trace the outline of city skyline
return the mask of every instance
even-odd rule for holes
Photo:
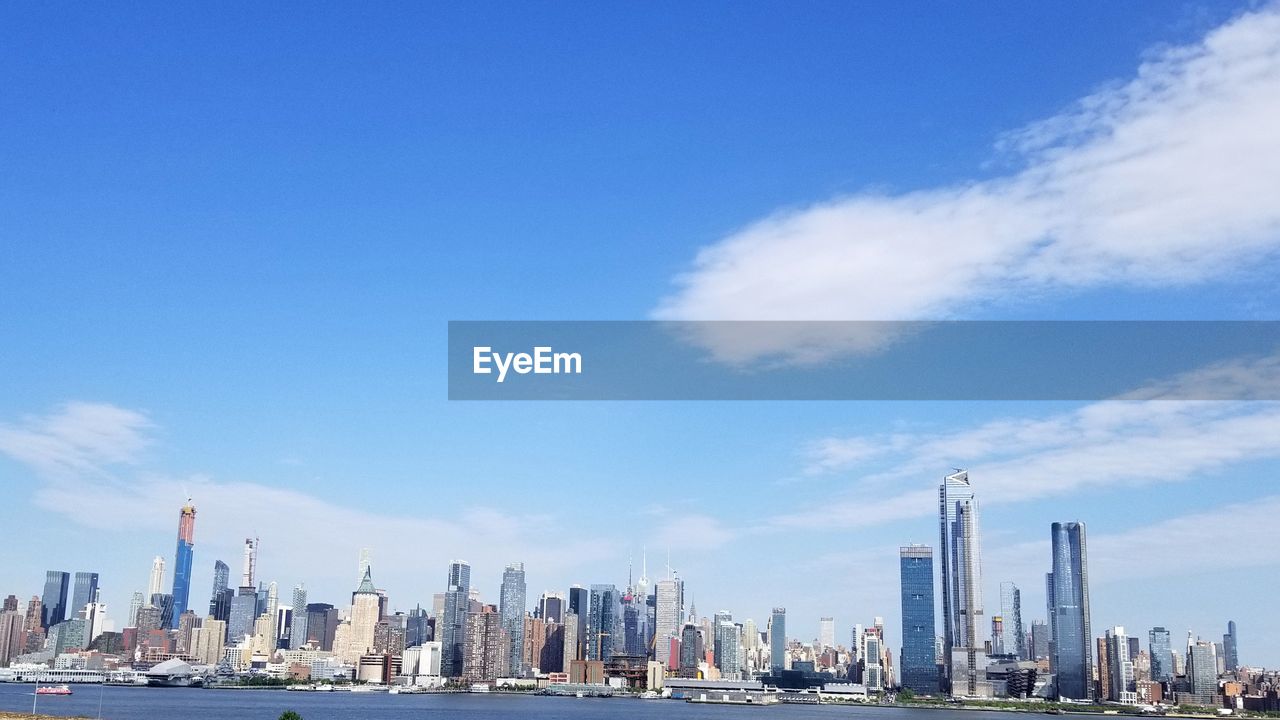
[[[975,697],[988,696],[987,655],[1036,659],[1034,639],[1018,632],[1011,651],[1004,648],[1003,616],[993,617],[991,639],[975,649],[974,624],[982,603],[967,585],[981,561],[976,524],[977,497],[967,471],[958,469],[939,482],[939,517],[944,551],[953,559],[934,574],[932,546],[917,544],[899,547],[902,641],[896,663],[902,674],[896,681],[913,690]],[[727,676],[736,678],[739,659],[726,648],[743,646],[742,627],[728,610],[699,617],[691,600],[685,609],[683,582],[668,565],[668,577],[651,584],[645,557],[638,581],[629,568],[625,595],[613,583],[569,586],[570,607],[564,621],[585,627],[585,639],[564,649],[564,659],[605,660],[621,654],[646,654],[682,673],[700,663],[704,641]],[[1094,685],[1088,559],[1083,522],[1052,522],[1050,554],[1046,576],[1046,613],[1051,639],[1047,662],[1063,698],[1123,701],[1135,690],[1131,656],[1136,653],[1118,624],[1097,638],[1098,685]],[[527,618],[545,617],[548,600],[564,594],[547,590],[537,603],[529,604],[523,562],[505,566],[497,604],[486,604],[470,583],[470,565],[465,560],[450,561],[444,592],[433,593],[442,675],[479,680],[501,674],[520,676],[531,668],[525,663]],[[232,609],[224,609],[223,624],[210,627],[226,634],[228,646],[254,635],[283,638],[281,648],[296,649],[311,636],[306,630],[311,614],[304,582],[294,586],[292,606],[279,604],[276,580],[253,587],[259,539],[245,539],[241,597],[250,597],[253,610],[237,620]],[[381,646],[376,630],[394,609],[387,592],[373,585],[370,548],[358,552],[360,580],[330,642],[336,659],[354,665]],[[82,639],[117,629],[98,600],[98,573],[77,571],[73,595],[68,599],[67,572],[49,570],[42,596],[33,596],[30,607],[81,605]],[[1236,620],[1227,620],[1221,643],[1200,640],[1189,630],[1185,662],[1194,694],[1215,692],[1220,665],[1232,670],[1239,664]],[[771,650],[759,672],[779,673],[789,644],[810,642],[786,632],[786,609],[775,605],[764,631]],[[134,606],[125,624],[141,634],[146,626],[179,629],[171,594],[151,594],[150,621]],[[1169,677],[1169,663],[1161,653],[1173,653],[1168,632],[1158,625],[1149,631],[1150,677]],[[1010,582],[1001,582],[1000,612],[1022,627],[1019,589]],[[676,623],[657,622],[648,644],[646,626],[671,609],[662,610],[663,583],[677,584]],[[213,567],[209,622],[218,618],[219,597],[227,582],[228,566],[219,559]],[[812,651],[846,646],[835,644],[835,617],[820,617]],[[191,545],[196,508],[189,498],[179,511],[179,542]],[[874,673],[876,687],[893,678],[893,666],[865,660],[860,673]],[[634,588],[644,597],[652,584],[655,595],[639,604],[642,621],[627,616]],[[1214,660],[1211,680],[1193,651],[1205,644]],[[881,618],[877,616],[874,636],[864,636],[879,649],[886,638]],[[56,613],[44,613],[51,638],[68,623],[55,622]],[[882,651],[850,646],[854,656],[877,658]],[[935,611],[944,619],[942,634],[920,632],[933,627]],[[664,660],[658,648],[680,645],[680,655]],[[475,632],[491,638],[479,642],[489,649],[476,656]],[[154,590],[162,563],[157,556],[150,583]],[[862,624],[854,624],[854,640],[863,639]],[[76,646],[59,635],[56,646]],[[935,588],[943,588],[943,600],[935,603]],[[884,662],[895,663],[891,648]]]
[[[655,582],[667,609],[678,600],[766,627],[773,607],[786,607],[789,634],[813,639],[828,616],[842,639],[853,625],[900,613],[900,547],[930,544],[935,570],[952,561],[939,532],[938,480],[959,465],[980,480],[980,579],[967,589],[984,614],[963,632],[990,640],[1003,583],[1015,584],[1026,629],[1042,618],[1053,522],[1087,524],[1091,629],[1168,630],[1177,649],[1187,631],[1218,642],[1225,619],[1239,622],[1239,660],[1280,667],[1275,558],[1250,548],[1280,546],[1280,496],[1267,481],[1280,470],[1280,408],[1272,402],[467,403],[447,401],[446,326],[451,319],[1262,320],[1280,317],[1280,139],[1280,4],[1232,3],[1051,5],[1005,2],[952,8],[943,21],[927,6],[745,2],[730,14],[706,7],[586,9],[383,7],[289,19],[255,7],[233,19],[206,8],[0,7],[0,65],[10,70],[0,147],[9,175],[0,199],[0,329],[0,486],[7,490],[0,525],[16,541],[0,572],[0,591],[28,597],[51,583],[63,618],[94,584],[115,622],[158,599],[162,618],[177,622],[185,587],[188,608],[223,607],[236,630],[253,630],[260,582],[275,582],[278,607],[302,584],[310,601],[346,605],[360,548],[371,548],[373,579],[404,610],[431,602],[452,559],[467,558],[470,588],[500,606],[503,569],[523,562],[528,601],[547,589],[567,593],[586,644],[593,585],[625,588],[631,558],[677,569],[680,583]],[[199,511],[192,544],[174,546],[174,513],[190,498]],[[1249,377],[1280,387],[1280,361],[1262,356]],[[1240,377],[1222,366],[1152,385]],[[218,559],[229,577],[220,599],[205,598]],[[889,620],[879,641],[896,651],[902,629]]]

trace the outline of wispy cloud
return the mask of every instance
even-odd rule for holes
[[[1280,516],[1280,496],[1272,495],[1213,508],[1136,527],[1123,532],[1088,536],[1090,584],[1127,583],[1137,580],[1235,568],[1253,568],[1280,563],[1274,553],[1258,553],[1239,551],[1242,547],[1270,548],[1280,546],[1280,525],[1274,519]],[[999,577],[1018,578],[1029,584],[1041,580],[1050,563],[1050,544],[1047,539],[1013,544],[989,545],[985,552],[985,565],[999,569]]]
[[[197,550],[210,564],[214,556],[233,561],[238,555],[237,540],[250,535],[262,538],[262,577],[289,582],[304,581],[339,595],[354,583],[359,548],[370,547],[379,572],[375,579],[386,586],[430,591],[440,584],[422,577],[441,578],[450,558],[463,556],[478,567],[499,568],[513,560],[523,560],[551,575],[615,554],[604,540],[585,536],[572,554],[540,541],[561,526],[557,518],[529,513],[511,513],[479,505],[446,514],[433,512],[431,508],[403,508],[388,500],[385,512],[359,509],[342,496],[322,497],[294,489],[197,475],[172,475],[154,471],[138,463],[142,450],[151,444],[156,425],[140,412],[105,404],[68,403],[48,415],[28,417],[16,424],[0,426],[0,452],[28,466],[38,480],[33,500],[44,510],[79,524],[106,531],[121,530],[121,518],[130,518],[127,528],[171,532],[179,505],[189,494],[198,508]],[[352,480],[349,493],[370,498],[370,485]]]
[[[1280,136],[1273,127],[1280,114],[1280,6],[1273,4],[1230,21],[1194,44],[1153,53],[1130,81],[1103,89],[1062,113],[999,139],[999,150],[1012,153],[1023,167],[1005,177],[896,195],[863,193],[769,216],[700,251],[689,270],[676,279],[677,291],[662,300],[653,314],[660,319],[715,320],[890,320],[958,317],[982,303],[1095,286],[1163,286],[1201,282],[1246,268],[1280,250]],[[795,340],[782,334],[773,346],[762,347],[768,336],[742,346],[742,337],[703,339],[718,356],[738,360],[790,352]],[[833,353],[866,348],[868,339],[838,338]],[[803,360],[813,360],[818,337],[802,344]]]
[[[109,466],[135,464],[151,441],[152,424],[144,413],[103,403],[70,402],[47,416],[28,416],[13,424],[0,424],[0,452],[30,466],[44,476],[62,478],[90,474],[100,477],[106,476]]]
[[[1075,493],[1081,489],[1177,482],[1239,462],[1280,457],[1280,402],[1137,402],[1105,401],[1039,418],[1005,418],[951,431],[825,438],[810,445],[809,472],[855,474],[855,491],[821,507],[826,520],[836,526],[863,526],[930,514],[934,508],[937,478],[952,464],[966,466],[981,485],[983,503],[1013,503]],[[777,518],[773,523],[786,527],[809,525],[813,511],[806,509]],[[899,490],[884,498],[886,487]]]

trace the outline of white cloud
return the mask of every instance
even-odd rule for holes
[[[1280,546],[1280,525],[1275,520],[1280,514],[1280,496],[1272,495],[1168,519],[1116,533],[1088,535],[1090,584],[1125,583],[1155,577],[1179,576],[1233,568],[1258,568],[1280,562],[1274,554],[1240,551],[1241,546],[1267,548]],[[983,563],[999,570],[999,576],[1041,580],[1050,563],[1050,542],[1045,540],[1008,545],[988,545]],[[1165,562],[1171,547],[1176,547],[1176,562]]]
[[[702,250],[653,313],[659,320],[896,320],[957,317],[981,303],[1073,288],[1201,283],[1250,266],[1280,249],[1280,134],[1273,130],[1280,116],[1280,6],[1271,5],[1220,26],[1195,45],[1162,50],[1140,66],[1134,79],[1084,98],[1071,110],[1004,137],[998,146],[1017,153],[1025,167],[1007,177],[897,195],[865,193],[778,213],[755,223]],[[792,340],[781,334],[771,346],[761,346],[768,336],[744,344],[741,334],[703,339],[719,358],[739,361],[790,351]],[[843,338],[833,352],[865,349]],[[801,360],[813,360],[816,347],[807,342]]]
[[[1105,401],[1041,418],[1005,418],[956,431],[845,438],[827,438],[811,447],[810,471],[833,473],[859,472],[853,493],[821,505],[823,519],[835,526],[857,527],[931,514],[935,510],[937,481],[950,464],[966,466],[980,487],[984,503],[1013,503],[1076,493],[1081,489],[1177,482],[1242,461],[1280,457],[1280,402],[1139,402]],[[806,509],[774,519],[776,526],[801,527],[811,524],[815,509]],[[899,491],[885,497],[884,487]]]
[[[24,418],[20,424],[0,426],[0,452],[32,468],[38,480],[33,497],[38,507],[76,523],[105,531],[151,531],[168,534],[175,528],[177,508],[190,495],[198,510],[196,542],[199,563],[211,565],[214,557],[225,559],[238,573],[239,541],[248,535],[261,538],[260,568],[264,579],[290,583],[302,581],[338,597],[355,586],[359,549],[370,547],[378,585],[401,590],[393,600],[424,599],[442,586],[448,561],[458,556],[469,560],[478,571],[474,583],[482,588],[488,585],[481,573],[495,579],[504,564],[519,559],[553,576],[613,555],[609,544],[585,535],[572,552],[539,540],[556,535],[557,519],[528,513],[514,514],[479,505],[448,514],[399,506],[388,492],[385,511],[362,510],[343,496],[321,497],[289,488],[196,475],[175,477],[134,466],[156,427],[141,413],[109,405],[70,403],[47,416]],[[361,481],[352,481],[349,491],[353,496],[377,497],[376,489]],[[115,591],[124,593],[134,589],[122,584]],[[137,581],[145,580],[140,562]]]
[[[738,536],[737,531],[727,527],[716,518],[701,514],[688,514],[673,517],[662,522],[654,531],[654,537],[658,546],[695,549],[699,551],[707,551],[717,549],[729,543]]]
[[[134,463],[151,441],[147,434],[153,427],[144,413],[101,403],[73,402],[63,405],[56,413],[46,416],[30,416],[15,424],[0,424],[0,451],[48,476],[63,477],[86,473],[103,476],[107,466]]]

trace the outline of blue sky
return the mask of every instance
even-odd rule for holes
[[[448,559],[465,556],[491,599],[506,561],[525,560],[532,594],[572,583],[625,582],[627,557],[649,547],[651,576],[668,546],[702,613],[724,608],[762,623],[771,605],[786,604],[799,637],[815,636],[818,616],[835,615],[840,636],[882,614],[896,637],[896,545],[937,540],[932,503],[918,498],[955,464],[971,467],[983,509],[989,608],[1000,579],[1023,585],[1028,619],[1039,618],[1050,521],[1081,518],[1096,539],[1094,627],[1163,625],[1212,637],[1235,618],[1246,662],[1280,664],[1280,623],[1263,610],[1274,596],[1275,497],[1262,479],[1277,472],[1275,408],[1267,405],[992,403],[447,403],[444,324],[451,319],[861,319],[976,318],[1275,319],[1280,146],[1269,128],[1280,115],[1276,5],[1112,3],[794,3],[329,7],[9,5],[0,11],[0,426],[1,525],[13,539],[0,572],[0,593],[38,593],[45,568],[96,569],[117,618],[146,579],[152,554],[171,555],[176,511],[189,492],[198,506],[195,601],[202,600],[214,558],[235,562],[244,535],[261,535],[263,576],[332,600],[351,590],[359,548],[370,546],[376,578],[402,610],[442,589]]]

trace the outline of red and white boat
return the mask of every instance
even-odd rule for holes
[[[38,695],[54,695],[56,696],[71,695],[73,690],[67,685],[58,685],[54,686],[45,686],[37,688],[35,692]]]

